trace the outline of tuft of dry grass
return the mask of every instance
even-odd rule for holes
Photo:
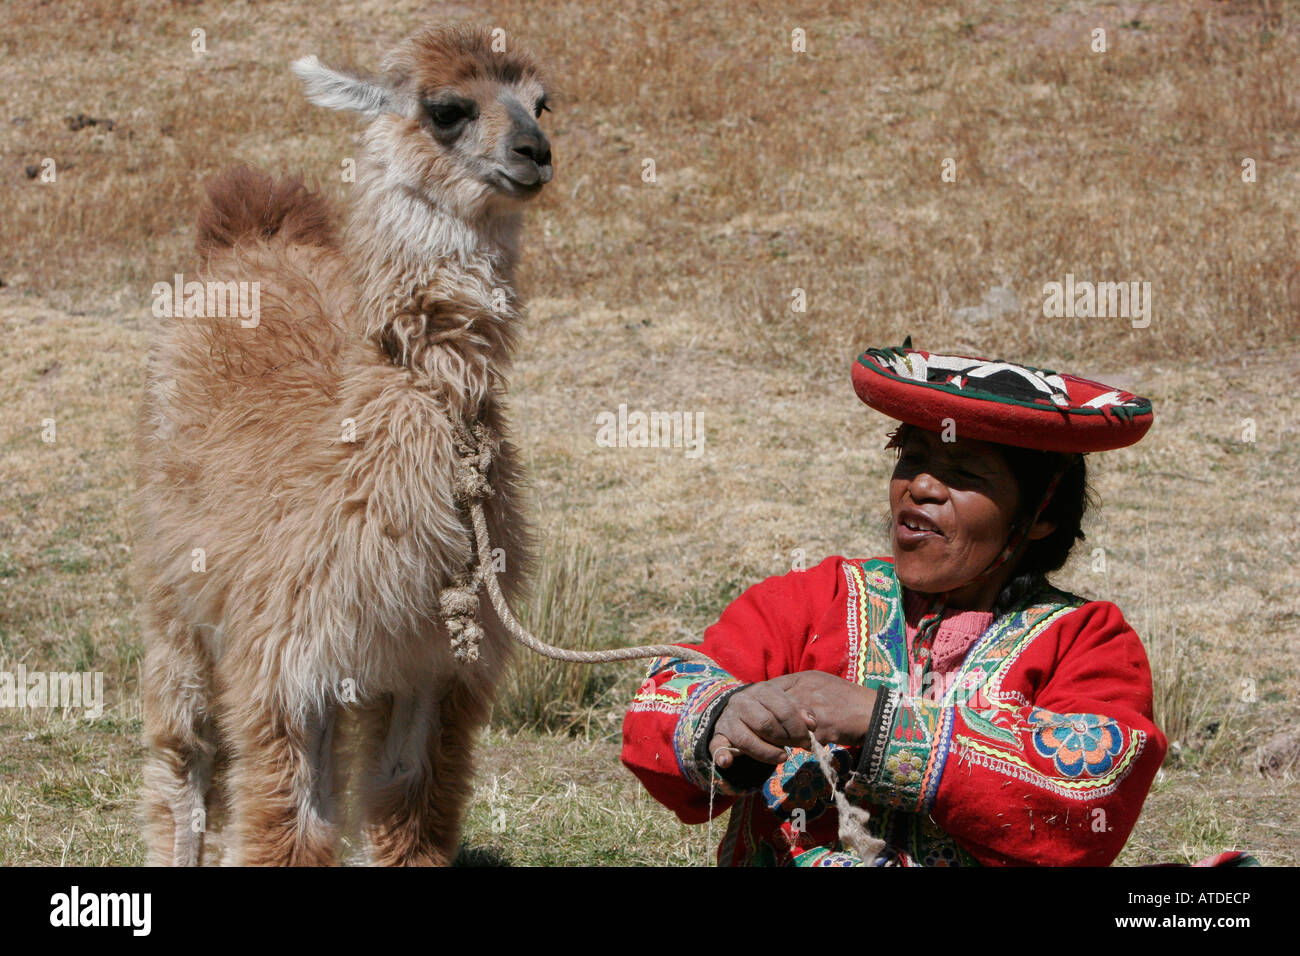
[[[1224,742],[1252,735],[1249,730],[1236,726],[1246,719],[1246,712],[1232,697],[1240,689],[1213,679],[1199,664],[1200,657],[1185,637],[1180,641],[1176,632],[1157,631],[1143,635],[1152,667],[1155,722],[1169,741],[1168,766],[1205,768],[1234,762]]]
[[[547,544],[534,580],[531,600],[519,609],[519,622],[542,642],[570,650],[594,650],[598,645],[600,583],[596,550],[588,543],[567,541],[563,536],[546,535]],[[590,723],[592,707],[597,701],[600,689],[609,683],[607,675],[599,668],[566,663],[520,650],[503,680],[492,714],[493,725],[509,731],[530,730],[565,734]]]
[[[637,781],[616,764],[617,747],[611,743],[528,733],[508,734],[493,730],[481,738],[483,760],[466,826],[464,844],[457,865],[478,866],[507,865],[578,866],[712,865],[714,852],[705,846],[705,828],[685,826],[646,793]]]

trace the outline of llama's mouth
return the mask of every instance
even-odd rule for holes
[[[532,172],[531,180],[527,175],[524,179],[517,178],[503,170],[498,170],[495,178],[495,183],[501,191],[511,195],[523,198],[534,196],[539,193],[551,177],[551,167],[536,167]]]

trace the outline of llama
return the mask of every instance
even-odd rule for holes
[[[521,475],[507,432],[503,397],[519,316],[514,284],[524,206],[552,177],[550,145],[538,122],[547,106],[543,75],[527,53],[494,51],[487,31],[440,28],[416,33],[391,50],[374,78],[329,69],[310,56],[293,64],[312,103],[365,116],[350,216],[341,235],[334,233],[325,201],[294,179],[279,181],[244,167],[212,182],[195,241],[205,280],[260,283],[257,320],[199,315],[171,320],[152,350],[136,435],[137,564],[147,651],[143,674],[146,837],[154,864],[195,865],[205,861],[204,823],[214,780],[225,778],[230,861],[248,865],[321,865],[335,863],[340,804],[334,772],[343,744],[335,730],[343,706],[354,710],[365,765],[359,788],[370,862],[381,865],[446,865],[455,857],[472,777],[472,737],[488,716],[495,684],[509,657],[509,638],[489,601],[481,602],[478,660],[458,661],[439,613],[439,597],[475,556],[463,509],[455,497],[457,424],[481,422],[492,436],[486,525],[504,560],[502,591],[515,600],[529,571],[532,544],[519,507]]]

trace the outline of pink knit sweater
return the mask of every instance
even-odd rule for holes
[[[923,658],[929,656],[929,672],[946,678],[959,668],[968,651],[991,624],[994,617],[992,612],[950,610],[945,612],[929,648],[916,649],[915,644],[919,623],[929,605],[929,598],[904,589],[904,606],[907,644],[909,656]],[[920,697],[923,691],[921,668],[911,668],[909,695]]]

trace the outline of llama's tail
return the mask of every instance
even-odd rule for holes
[[[328,205],[320,194],[308,190],[298,175],[275,181],[268,173],[246,166],[235,166],[208,181],[208,200],[199,214],[196,249],[201,256],[233,245],[242,240],[269,239],[277,236],[291,243],[325,246],[335,245],[336,239]]]

